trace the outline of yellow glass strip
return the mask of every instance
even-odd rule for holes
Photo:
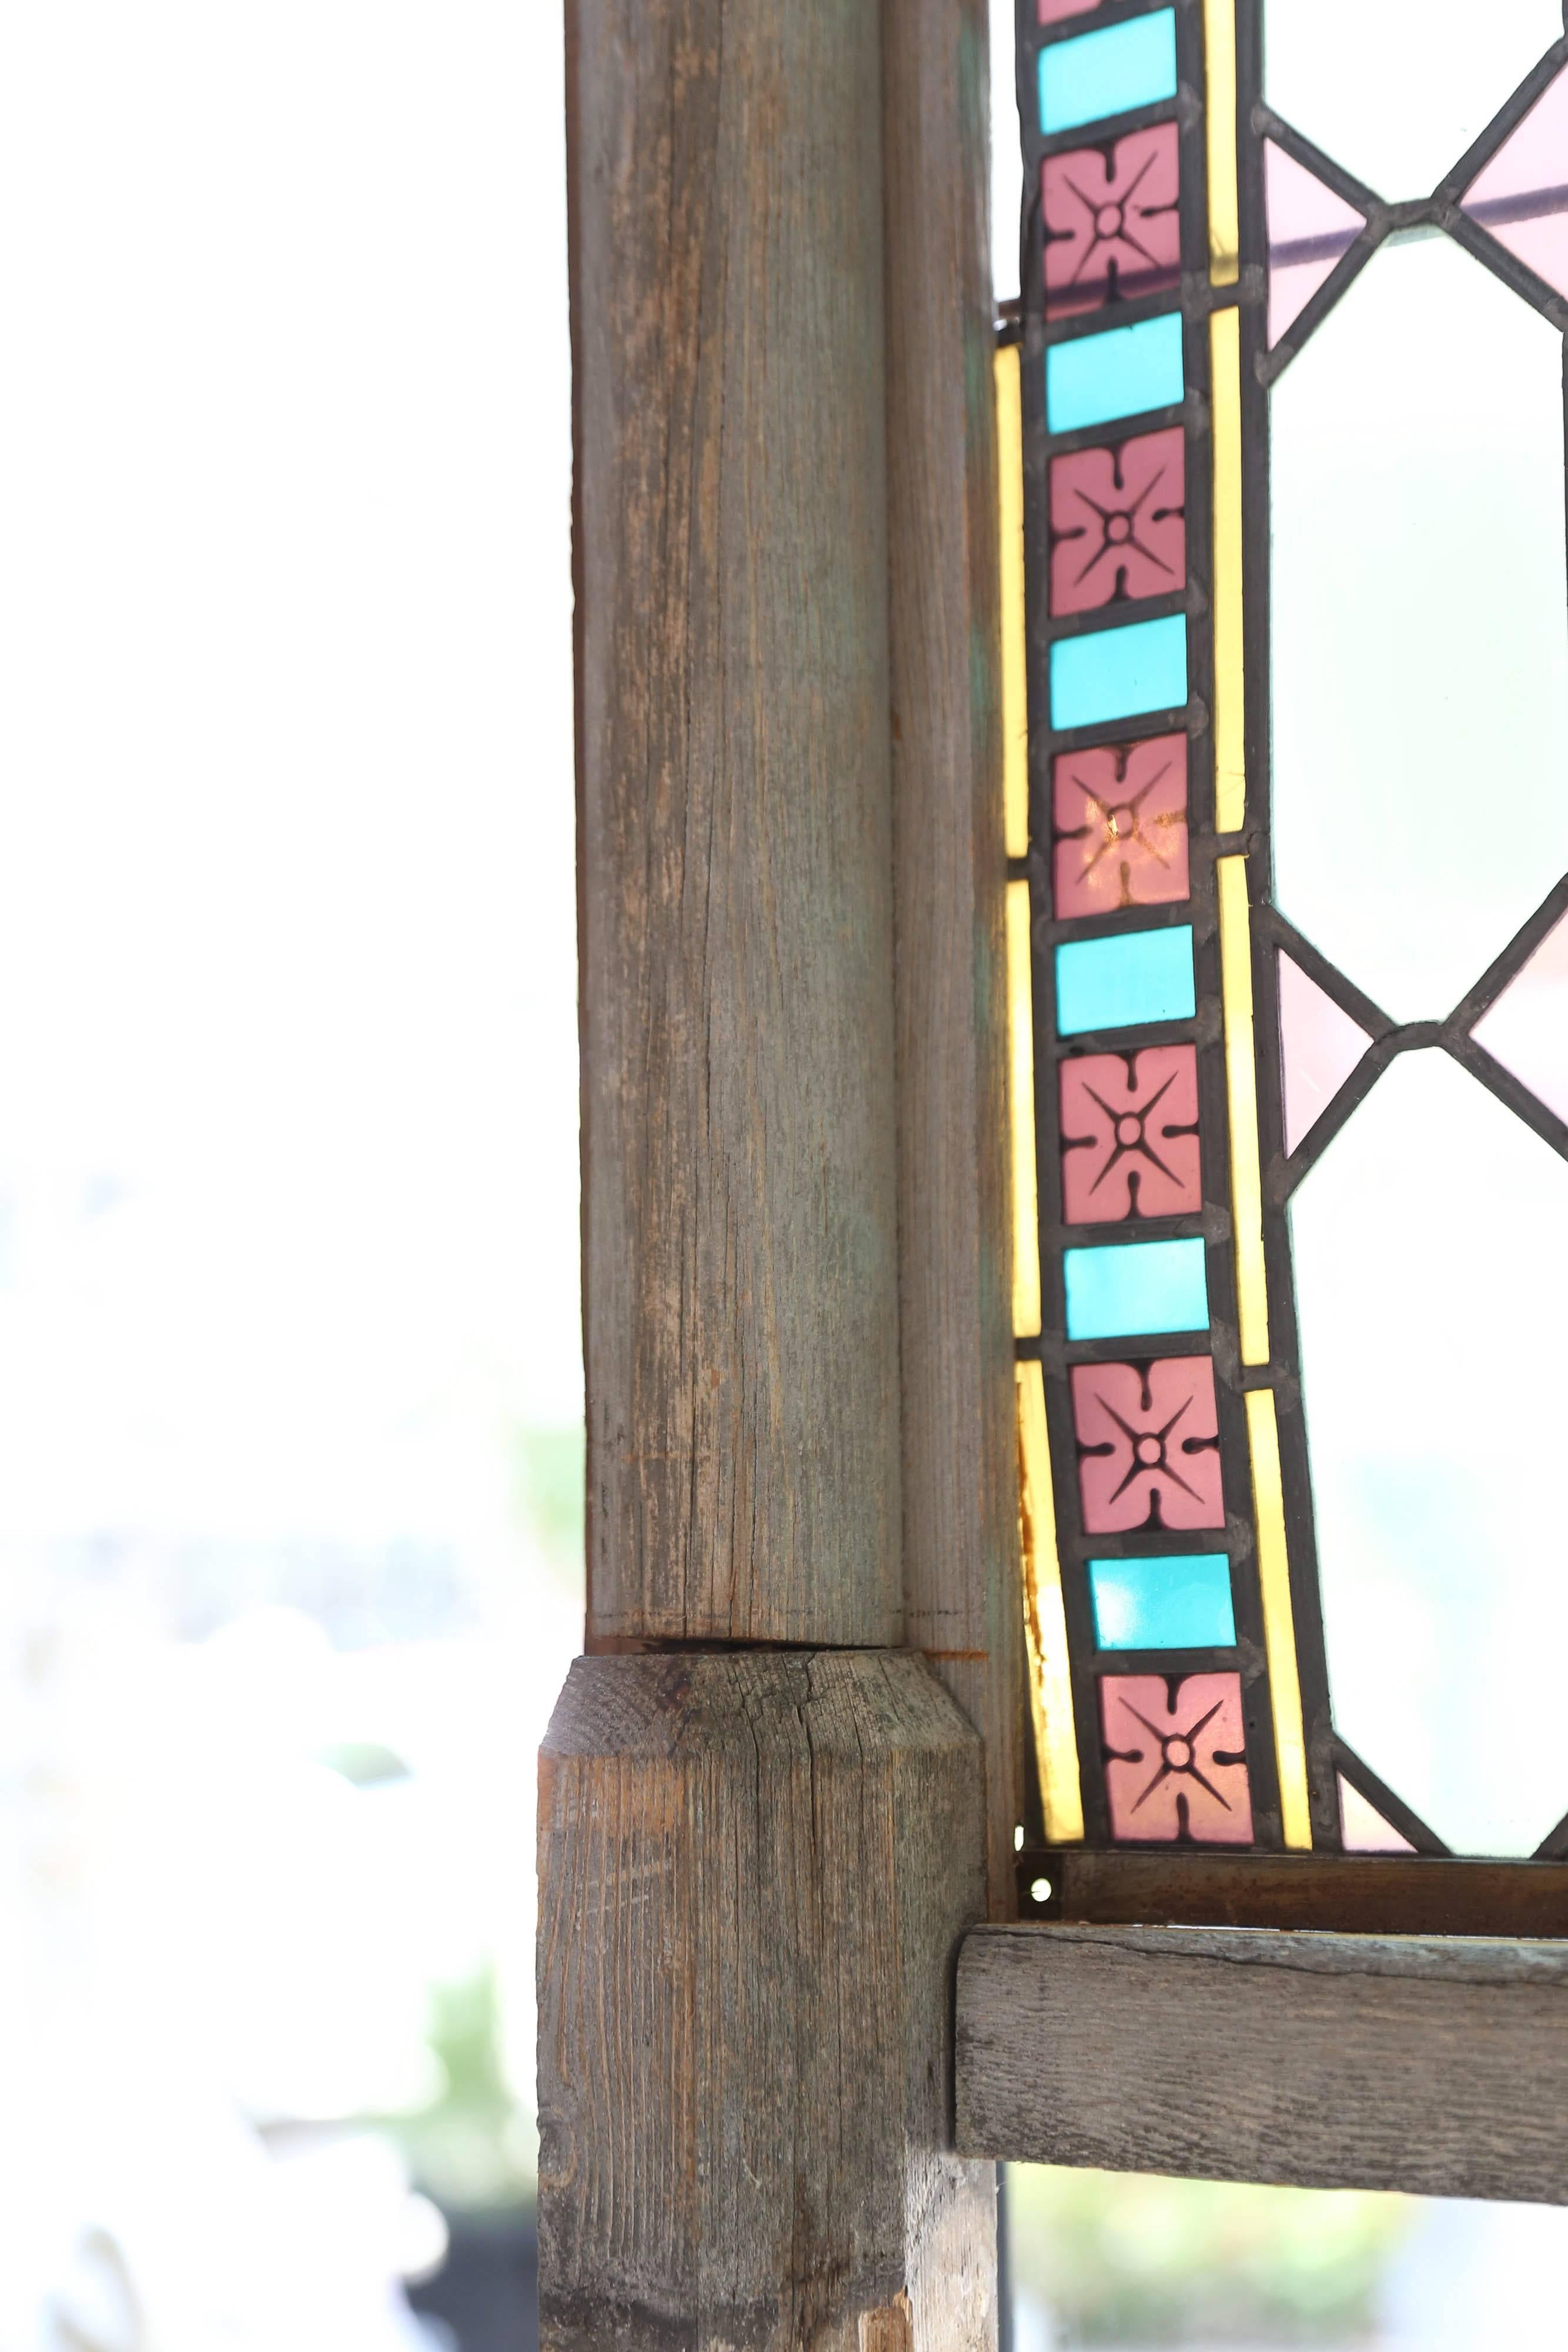
[[[1276,1406],[1272,1391],[1254,1389],[1246,1395],[1266,1653],[1270,1676],[1284,1843],[1289,1849],[1310,1850],[1312,1844],[1301,1693],[1294,1632]]]
[[[1239,831],[1246,813],[1242,492],[1239,314],[1234,307],[1214,311],[1210,317],[1212,424],[1215,824],[1221,834]]]
[[[1238,282],[1239,245],[1237,152],[1237,92],[1236,0],[1204,0],[1207,102],[1207,159],[1211,282],[1218,286]]]
[[[1000,678],[1006,855],[1019,859],[1028,853],[1028,734],[1020,350],[1014,345],[999,347],[994,357],[998,433],[1001,664]]]
[[[1014,1243],[1013,1273],[1014,1331],[1019,1337],[1035,1337],[1041,1328],[1041,1294],[1035,1121],[1030,885],[1021,879],[1007,886],[1006,927],[1009,1044],[1009,1076]]]
[[[1263,1235],[1249,907],[1245,856],[1234,856],[1217,860],[1220,949],[1240,1356],[1244,1365],[1266,1364],[1270,1352],[1269,1312]]]
[[[1042,1369],[1036,1360],[1016,1366],[1020,1485],[1020,1528],[1025,1584],[1025,1621],[1030,1698],[1047,1838],[1053,1843],[1081,1843],[1085,1833],[1046,1417]]]

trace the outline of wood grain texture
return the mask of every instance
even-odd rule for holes
[[[568,101],[573,335],[591,1640],[617,1637],[887,1644],[902,1639],[887,576],[880,10],[859,0],[568,0]]]
[[[1021,1912],[1033,1916],[1027,1889],[1042,1875],[1053,1889],[1046,1916],[1071,1923],[1315,1927],[1360,1934],[1568,1938],[1568,1862],[1496,1862],[1427,1855],[1225,1854],[1197,1851],[1103,1853],[1028,1849],[1017,1857]]]
[[[553,2352],[991,2352],[996,2333],[994,2171],[951,2155],[951,1971],[962,1930],[984,1914],[978,1738],[913,1653],[589,1657],[573,1667],[540,1756],[539,2203],[542,2342]]]
[[[997,466],[989,221],[988,10],[984,0],[906,0],[884,58],[891,697],[893,701],[905,1638],[923,1650],[983,1734],[987,1750],[988,1868],[993,1916],[1012,1916],[1013,1828],[1022,1817],[1022,1628],[1010,1310],[1011,1200],[1009,1178]]]
[[[956,2026],[957,2145],[976,2155],[1218,2179],[1405,2190],[1415,2193],[1568,2203],[1568,1953],[1560,1945],[1341,1937],[1330,1934],[1019,1926],[981,1929],[966,1939],[959,1963]]]

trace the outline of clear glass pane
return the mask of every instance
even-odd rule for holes
[[[1568,865],[1568,625],[1564,612],[1563,343],[1548,323],[1443,236],[1398,241],[1379,252],[1277,383],[1272,395],[1273,719],[1277,891],[1283,911],[1395,1019],[1441,1017],[1453,1009]]]
[[[1529,1854],[1568,1809],[1568,1763],[1558,1710],[1531,1685],[1529,1659],[1552,1656],[1568,1643],[1568,1577],[1563,1576],[1558,1464],[1562,1448],[1559,1236],[1568,1217],[1568,1164],[1447,1055],[1431,1050],[1398,1057],[1299,1189],[1291,1209],[1302,1363],[1332,1701],[1337,1727],[1370,1768],[1459,1853]]]
[[[1267,0],[1265,25],[1266,96],[1270,105],[1343,167],[1389,200],[1427,194],[1462,156],[1532,65],[1563,31],[1557,0],[1493,0],[1482,10],[1465,0]]]

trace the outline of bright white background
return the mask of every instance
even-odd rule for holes
[[[435,2217],[405,2200],[396,2158],[352,2119],[440,2109],[444,2078],[428,2029],[437,1990],[495,1980],[497,2063],[517,2112],[467,2185],[485,2198],[527,2191],[533,1748],[579,1628],[570,1537],[550,1542],[531,1482],[580,1426],[567,330],[559,10],[490,0],[55,0],[0,16],[0,2352],[69,2339],[104,2347],[371,2348],[409,2340],[392,2273],[429,2257]]]

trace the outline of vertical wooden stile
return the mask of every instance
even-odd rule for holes
[[[983,345],[985,16],[970,0],[925,0],[905,16],[846,0],[568,0],[590,1535],[588,1635],[541,1751],[538,1849],[541,2330],[550,2351],[991,2352],[997,2334],[994,2173],[953,2154],[951,2004],[958,1941],[987,1911],[987,1856],[1013,1820],[1018,1725],[1008,1727],[1010,1388],[998,1435],[987,1400],[1007,1297],[999,963],[1000,884],[979,803],[994,751],[994,521]],[[889,329],[921,266],[919,241],[949,254],[923,327]],[[895,859],[894,740],[914,724],[928,748],[901,763]],[[909,851],[920,827],[936,828],[925,901]],[[965,178],[912,211],[909,173]]]
[[[998,517],[989,225],[988,11],[983,0],[910,0],[891,15],[884,66],[890,602],[897,1003],[905,1637],[924,1653],[986,1739],[988,1868],[992,1916],[1012,1916],[1014,1827],[1022,1818],[1023,1671],[1013,1366],[1006,1043],[1005,851],[1002,786]]]

